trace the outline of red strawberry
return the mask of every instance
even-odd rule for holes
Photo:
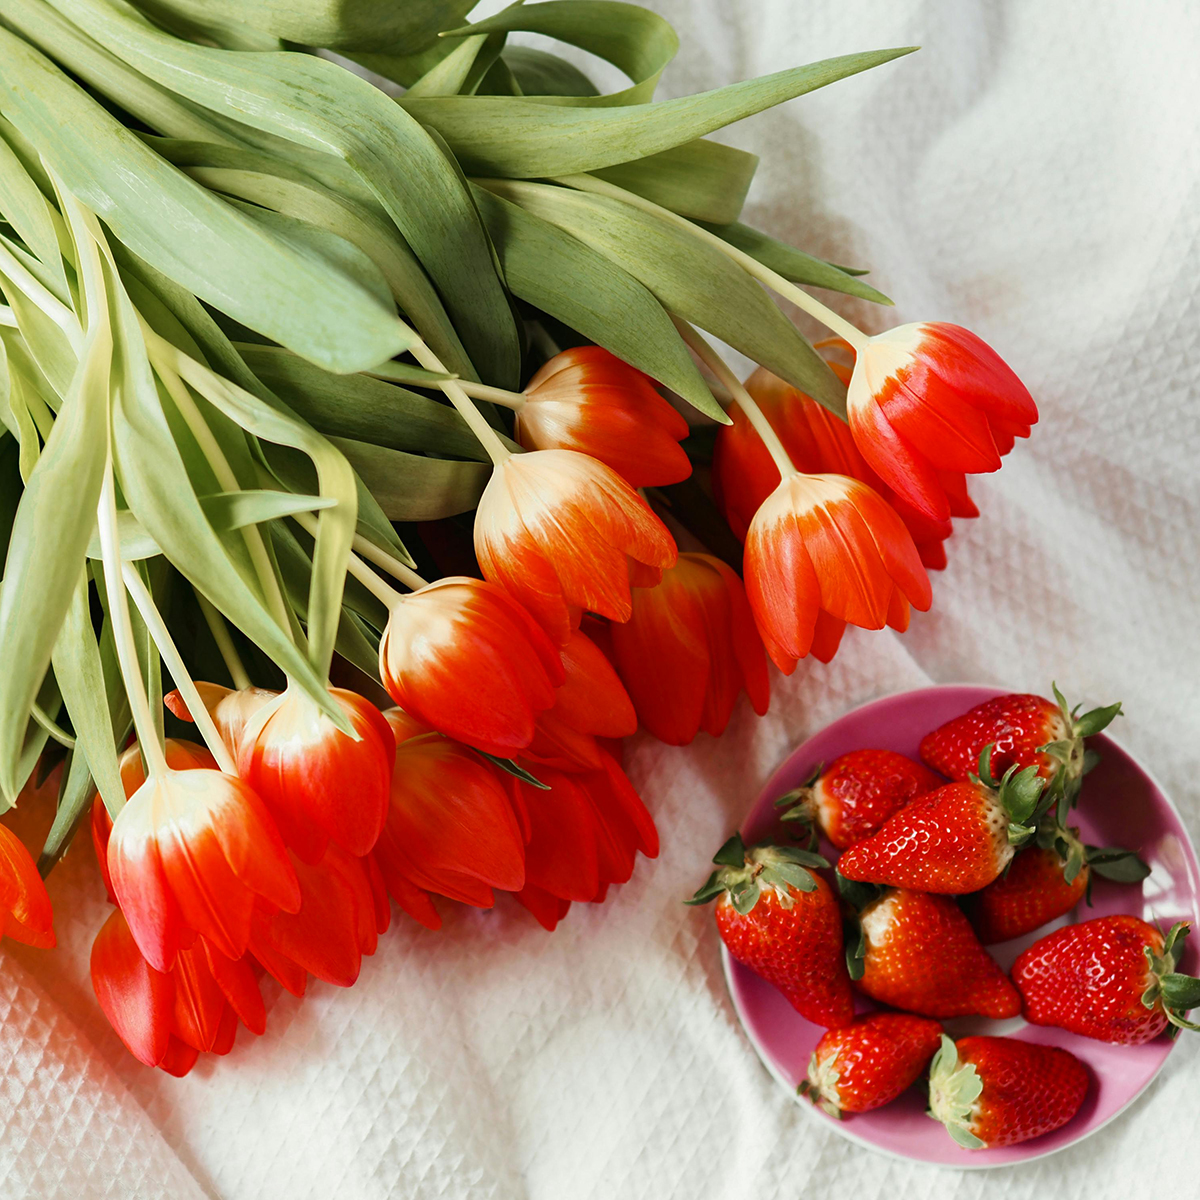
[[[865,749],[850,752],[837,758],[826,768],[819,768],[804,785],[780,798],[775,804],[787,808],[780,819],[818,827],[836,848],[844,849],[876,832],[886,820],[917,797],[942,786],[944,781],[921,764],[891,750]]]
[[[1020,998],[1007,977],[985,951],[956,903],[947,897],[894,888],[864,906],[859,917],[861,936],[858,946],[852,949],[849,964],[851,976],[866,995],[890,1006],[937,1018],[976,1015],[993,1018],[1008,1018],[1020,1013]]]
[[[992,770],[1000,775],[1015,765],[1019,770],[1033,765],[1043,779],[1054,782],[1073,804],[1082,777],[1094,763],[1084,746],[1084,738],[1103,730],[1120,711],[1120,703],[1090,711],[1079,718],[1069,707],[1057,687],[1053,688],[1057,703],[1033,694],[1013,694],[996,697],[979,705],[928,734],[920,745],[920,758],[928,765],[955,780],[965,781],[974,770],[984,746],[993,744]]]
[[[1082,1063],[1067,1050],[1003,1037],[969,1036],[954,1042],[945,1035],[930,1068],[930,1115],[943,1123],[956,1142],[967,1149],[988,1149],[1017,1144],[1053,1131],[1069,1122],[1080,1108],[1088,1088],[1088,1075]]]
[[[1056,1026],[1080,1035],[1112,1043],[1137,1045],[1152,1040],[1170,1025],[1194,1030],[1200,1027],[1186,1019],[1185,1013],[1200,1004],[1200,981],[1174,971],[1190,926],[1185,922],[1177,923],[1165,937],[1153,926],[1129,914],[1098,918],[1054,931],[1030,946],[1015,962],[1012,976],[1023,998],[1026,1018],[1031,1024]]]
[[[990,773],[989,751],[986,747],[980,757],[979,776],[944,786],[917,799],[887,820],[877,833],[847,849],[839,858],[838,872],[848,879],[947,894],[963,894],[977,891],[995,880],[1013,857],[1016,846],[1032,838],[1042,813],[1038,805],[1044,785],[1031,766],[1018,773],[1011,766],[999,784]]]
[[[1022,936],[1072,910],[1089,891],[1091,872],[1122,882],[1138,882],[1150,872],[1145,863],[1130,851],[1082,845],[1075,829],[1058,831],[1047,847],[1039,844],[1021,850],[1001,876],[967,901],[966,910],[983,944],[992,944]]]
[[[717,896],[716,922],[723,941],[731,955],[779,989],[804,1018],[829,1028],[846,1025],[853,1019],[853,998],[844,955],[839,903],[826,882],[807,868],[829,865],[822,857],[795,848],[762,844],[747,850],[736,833],[712,860],[720,867],[688,903],[703,904]]]
[[[942,1030],[938,1022],[911,1015],[895,1013],[876,1013],[856,1020],[852,1025],[827,1031],[818,1043],[809,1063],[807,1079],[798,1086],[798,1093],[810,1095],[814,1102],[831,1116],[840,1117],[843,1112],[862,1113],[889,1103],[914,1083],[939,1047]]]

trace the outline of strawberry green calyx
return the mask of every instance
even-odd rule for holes
[[[1084,843],[1080,840],[1078,828],[1061,826],[1056,815],[1047,813],[1038,825],[1036,843],[1042,850],[1055,850],[1063,864],[1063,877],[1066,883],[1072,884],[1086,865],[1092,872],[1113,882],[1126,883],[1140,882],[1150,874],[1150,868],[1136,852],[1120,847],[1100,847]],[[1089,875],[1088,884],[1088,903],[1090,904],[1091,879]]]
[[[776,808],[784,810],[780,814],[780,821],[798,824],[804,831],[801,837],[811,849],[816,843],[818,818],[816,798],[812,790],[821,776],[824,764],[817,765],[802,785],[787,792],[774,802]]]
[[[822,856],[805,850],[763,843],[747,849],[740,834],[734,834],[721,848],[711,861],[719,867],[687,903],[691,905],[704,904],[727,892],[735,910],[743,915],[752,911],[765,889],[772,889],[784,908],[792,905],[791,887],[803,892],[813,891],[817,885],[810,869],[830,865]]]
[[[1093,709],[1082,715],[1078,715],[1078,707],[1071,709],[1056,684],[1052,682],[1052,690],[1060,708],[1067,737],[1041,745],[1040,751],[1057,761],[1059,768],[1055,771],[1049,790],[1057,807],[1059,823],[1064,824],[1067,810],[1077,802],[1083,778],[1097,763],[1100,756],[1085,747],[1085,739],[1105,729],[1122,710],[1121,702]]]
[[[1020,846],[1033,839],[1038,831],[1038,823],[1048,810],[1052,801],[1043,794],[1047,784],[1038,774],[1036,766],[1029,766],[1019,770],[1013,764],[998,782],[991,772],[991,758],[995,744],[988,744],[980,753],[978,774],[971,779],[994,791],[996,801],[1008,818],[1008,841],[1015,846]]]
[[[837,1119],[843,1118],[837,1086],[840,1076],[837,1066],[838,1053],[836,1051],[820,1059],[815,1051],[809,1062],[807,1076],[797,1087],[797,1095],[809,1096],[816,1105],[828,1115]]]
[[[888,890],[880,885],[850,880],[835,871],[836,881],[840,897],[853,914],[846,923],[845,954],[848,973],[853,982],[861,979],[865,971],[865,961],[867,948],[866,935],[858,916],[866,907],[886,894]]]
[[[940,1047],[930,1066],[928,1115],[942,1123],[956,1142],[967,1149],[983,1149],[987,1144],[971,1131],[983,1085],[975,1066],[969,1063],[960,1064],[955,1043],[948,1035],[943,1034]]]
[[[1155,955],[1149,946],[1144,948],[1149,970],[1149,984],[1141,998],[1144,1006],[1150,1010],[1159,1005],[1176,1032],[1179,1029],[1200,1030],[1200,1024],[1187,1020],[1186,1013],[1200,1005],[1200,979],[1176,972],[1175,968],[1182,954],[1182,944],[1190,931],[1189,922],[1179,922],[1172,927],[1166,936],[1161,955]]]

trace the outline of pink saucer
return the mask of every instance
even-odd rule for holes
[[[944,1023],[954,1038],[971,1033],[999,1034],[1067,1048],[1086,1065],[1093,1081],[1082,1108],[1070,1123],[1051,1134],[1011,1147],[970,1152],[957,1146],[942,1126],[925,1115],[925,1098],[920,1084],[881,1110],[834,1120],[807,1100],[795,1097],[805,1111],[851,1141],[898,1157],[957,1168],[993,1167],[1039,1158],[1077,1142],[1112,1120],[1148,1086],[1175,1045],[1166,1035],[1137,1048],[1111,1045],[1052,1028],[1029,1026],[1020,1018],[1004,1021],[969,1018]],[[1190,919],[1200,935],[1200,876],[1195,853],[1179,814],[1152,776],[1106,735],[1088,740],[1102,760],[1085,781],[1079,807],[1073,815],[1085,842],[1100,845],[1120,844],[1138,850],[1153,870],[1143,884],[1123,885],[1096,878],[1093,888],[1093,904],[1023,938],[989,948],[1006,970],[1024,948],[1056,926],[1107,914],[1131,913],[1166,927],[1179,919]],[[985,686],[945,685],[882,698],[851,711],[800,746],[773,775],[741,829],[747,845],[779,833],[774,800],[803,782],[815,767],[855,748],[886,748],[917,758],[920,739],[934,728],[1004,690]],[[771,1074],[793,1095],[823,1029],[804,1020],[780,993],[723,951],[727,986],[746,1033]],[[1192,944],[1180,969],[1195,974],[1197,953]],[[836,854],[826,843],[821,850],[832,861]],[[860,1013],[874,1006],[860,996]]]

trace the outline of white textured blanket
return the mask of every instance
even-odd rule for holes
[[[711,914],[679,902],[703,879],[708,859],[791,745],[845,709],[884,692],[934,681],[978,680],[1040,690],[1054,677],[1073,698],[1127,703],[1114,734],[1154,769],[1200,835],[1196,748],[1200,716],[1200,314],[1196,279],[1200,274],[1200,6],[1181,0],[1136,5],[1117,0],[652,0],[684,32],[684,49],[665,86],[674,95],[850,50],[918,43],[922,52],[732,128],[727,137],[765,156],[747,218],[835,261],[871,266],[871,281],[897,299],[895,314],[853,306],[864,323],[940,317],[973,327],[1013,364],[1039,400],[1043,421],[998,474],[972,485],[983,513],[949,541],[950,569],[935,578],[935,607],[904,636],[849,634],[837,661],[778,677],[765,720],[740,707],[727,735],[680,751],[638,739],[628,763],[661,827],[663,851],[602,907],[577,906],[553,936],[507,902],[491,914],[456,910],[438,935],[401,918],[349,992],[314,983],[305,1001],[268,991],[269,1031],[180,1081],[138,1066],[106,1025],[91,996],[86,957],[106,904],[89,848],[82,843],[50,878],[62,945],[56,953],[0,948],[0,1197],[87,1200],[93,1197],[600,1200],[976,1197],[1196,1195],[1200,1035],[1187,1035],[1145,1097],[1091,1142],[1029,1167],[967,1175],[905,1165],[856,1148],[809,1120],[762,1070],[737,1024],[721,979]]]

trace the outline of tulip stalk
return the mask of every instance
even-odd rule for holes
[[[139,612],[203,739],[223,773],[237,775],[236,765],[191,676],[150,593],[138,572],[130,563],[123,563],[122,573],[125,586]]]
[[[143,336],[156,372],[191,432],[222,489],[229,492],[241,491],[241,486],[228,460],[199,409],[185,380],[175,368],[181,357],[178,349],[158,335],[143,319],[141,325]],[[261,532],[257,525],[249,524],[241,530],[254,569],[270,611],[277,624],[295,641],[293,618],[274,569]]]
[[[702,361],[716,376],[719,382],[743,411],[760,437],[780,472],[781,479],[796,473],[796,469],[776,432],[760,407],[720,356],[711,346],[691,325],[673,315],[673,320],[683,339]]]
[[[439,381],[439,386],[475,435],[495,465],[501,466],[513,453],[505,446],[496,432],[486,421],[457,378]],[[436,354],[419,338],[410,349],[417,362],[428,370],[445,374],[446,369]]]
[[[150,705],[134,636],[126,592],[124,586],[111,458],[111,453],[105,469],[98,509],[98,528],[104,568],[104,578],[115,647],[140,749],[149,777],[161,777],[170,772]],[[109,814],[115,820],[118,811],[110,809]]]
[[[390,610],[401,597],[399,593],[379,577],[363,560],[370,560],[413,590],[427,586],[427,581],[406,565],[384,550],[356,533],[353,542],[354,551],[350,556],[347,570]],[[317,522],[310,513],[294,513],[293,518],[311,535],[315,535]]]
[[[253,686],[250,678],[234,645],[226,623],[222,616],[200,592],[196,591],[195,594],[203,616],[210,630],[236,690],[246,690]]]
[[[857,352],[869,339],[868,335],[796,285],[743,251],[682,216],[643,197],[588,174],[574,174],[555,178],[553,182],[579,190],[615,199],[665,220],[718,250],[737,263],[749,274],[845,339]]]

